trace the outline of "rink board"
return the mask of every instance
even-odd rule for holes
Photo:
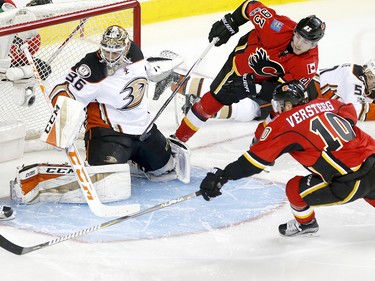
[[[276,209],[285,202],[285,185],[251,177],[235,181],[230,181],[222,188],[223,195],[208,202],[199,197],[117,224],[107,228],[84,236],[77,239],[86,242],[104,242],[160,238],[204,232],[209,230],[228,227],[258,218]],[[16,209],[16,216],[14,220],[3,222],[1,224],[29,231],[47,234],[54,236],[61,236],[108,221],[111,218],[104,218],[96,217],[85,204],[38,203],[33,205],[16,205],[8,199],[1,199],[0,204],[10,204]],[[192,170],[192,175],[190,184],[184,184],[176,180],[162,183],[154,182],[139,178],[132,178],[132,197],[125,201],[114,203],[107,205],[119,205],[139,203],[142,210],[175,198],[197,191],[201,182],[207,171],[195,166]]]

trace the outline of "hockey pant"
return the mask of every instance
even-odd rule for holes
[[[362,198],[371,205],[375,207],[375,156],[370,156],[362,165],[358,171],[347,175],[333,178],[331,183],[325,182],[320,176],[311,174],[305,177],[297,176],[288,181],[286,188],[286,194],[291,206],[294,215],[297,221],[303,224],[312,220],[315,216],[312,206],[328,206],[348,203],[356,200]]]
[[[110,129],[96,127],[85,133],[85,142],[86,146],[87,160],[90,165],[101,165],[121,163],[128,163],[130,166],[130,173],[135,176],[139,176],[146,177],[154,181],[168,181],[176,178],[186,183],[190,181],[190,149],[185,145],[177,145],[171,140],[166,139],[162,133],[158,130],[156,125],[154,124],[150,131],[149,137],[142,141],[139,140],[140,135],[130,135],[114,131]]]
[[[158,170],[166,165],[170,161],[171,153],[171,149],[164,135],[158,130],[156,125],[154,124],[150,131],[148,138],[143,141],[139,140],[140,135],[131,135],[118,132],[108,128],[95,127],[88,131],[85,135],[86,154],[87,160],[90,165],[101,165],[126,163],[130,160],[135,162],[143,168],[145,172]]]

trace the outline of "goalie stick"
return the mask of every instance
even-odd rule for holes
[[[71,146],[65,149],[67,156],[72,167],[77,181],[82,191],[88,205],[91,211],[96,215],[102,217],[115,217],[136,212],[140,209],[140,204],[133,204],[118,206],[113,206],[103,205],[100,200],[94,187],[94,186],[84,165],[80,155],[74,143]],[[28,49],[28,44],[21,45],[21,50],[23,50],[27,59],[29,63],[32,68],[34,75],[45,98],[52,112],[52,105],[46,93],[44,85],[31,55]]]
[[[153,118],[140,137],[141,142],[142,141],[144,140],[148,137],[149,133],[148,132],[164,110],[174,97],[180,89],[190,77],[190,75],[203,59],[215,43],[216,44],[219,40],[219,38],[215,37],[207,47],[201,55],[189,70],[186,74],[182,81],[178,84],[176,89],[173,91],[171,95],[165,102],[156,114],[154,118]]]
[[[32,246],[26,247],[20,246],[10,241],[6,238],[0,234],[0,246],[4,249],[17,255],[22,255],[38,250],[69,240],[94,232],[122,222],[126,220],[132,219],[152,212],[158,210],[177,204],[196,197],[201,195],[201,191],[196,191],[196,192],[173,199],[165,202],[137,212],[129,215],[124,216],[90,227],[81,230],[46,242],[42,243]]]

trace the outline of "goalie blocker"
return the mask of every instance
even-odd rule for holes
[[[62,96],[59,96],[55,105],[53,109],[52,114],[44,130],[41,135],[40,139],[44,142],[61,149],[70,147],[73,143],[79,133],[85,117],[84,105],[81,103],[70,98]]]

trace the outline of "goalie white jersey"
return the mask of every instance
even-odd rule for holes
[[[59,80],[50,95],[51,100],[55,103],[58,96],[63,95],[68,96],[82,103],[86,108],[86,131],[93,127],[101,127],[110,128],[118,132],[133,135],[141,135],[149,124],[150,120],[150,116],[145,99],[145,95],[148,89],[148,81],[145,66],[145,61],[141,51],[133,42],[127,57],[133,62],[119,67],[113,75],[107,75],[106,66],[101,60],[100,55],[96,52],[88,54]]]

